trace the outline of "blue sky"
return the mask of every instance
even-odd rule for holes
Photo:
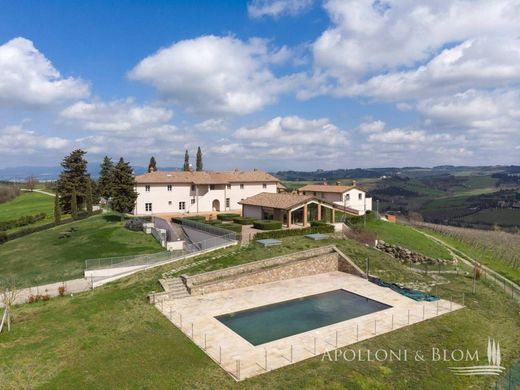
[[[207,169],[260,168],[271,170],[457,164],[512,164],[520,162],[520,84],[519,0],[473,1],[454,0],[439,2],[399,0],[378,1],[338,0],[255,0],[248,1],[141,1],[31,1],[3,2],[0,17],[0,167],[27,165],[51,166],[57,164],[66,153],[76,147],[87,149],[90,162],[99,162],[104,155],[123,157],[136,165],[144,165],[153,153],[161,166],[179,166],[186,147],[193,156],[197,146],[202,146]]]

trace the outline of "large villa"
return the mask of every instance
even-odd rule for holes
[[[292,225],[307,225],[314,220],[323,220],[334,223],[338,213],[353,215],[363,215],[372,208],[372,199],[353,182],[352,186],[319,184],[307,185],[299,189],[297,193],[279,193],[280,181],[275,177],[261,170],[243,171],[236,170],[220,172],[196,171],[157,171],[141,175],[136,177],[138,197],[134,211],[135,215],[192,215],[235,211],[246,217],[265,220],[278,220],[288,227]]]

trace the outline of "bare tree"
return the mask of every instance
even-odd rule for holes
[[[0,304],[3,304],[4,312],[0,324],[0,334],[6,324],[7,327],[7,331],[10,332],[11,326],[11,308],[15,301],[19,293],[16,287],[16,280],[13,278],[6,278],[0,281]]]
[[[35,188],[35,187],[38,182],[37,178],[34,176],[30,176],[26,178],[26,182],[25,184],[26,188],[32,192]]]

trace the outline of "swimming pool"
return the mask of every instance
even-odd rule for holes
[[[214,317],[219,321],[253,345],[255,346],[343,321],[390,308],[391,306],[356,294],[342,289],[323,293],[246,310],[222,315]]]

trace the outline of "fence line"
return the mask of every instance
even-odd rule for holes
[[[235,239],[236,233],[226,229],[221,228],[211,225],[203,223],[188,219],[179,219],[175,222],[185,226],[189,227],[217,236],[228,236],[233,235],[233,240]]]

